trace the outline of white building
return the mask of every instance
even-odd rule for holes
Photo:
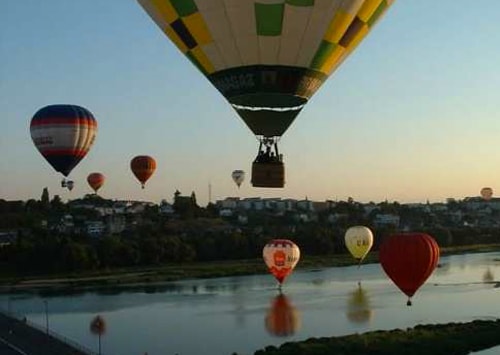
[[[123,232],[126,228],[126,217],[121,214],[115,214],[107,216],[106,221],[106,228],[109,234],[118,234]]]
[[[167,215],[171,215],[175,214],[175,209],[174,211],[173,205],[165,201],[162,201],[159,208],[159,213],[162,214]]]
[[[296,202],[297,209],[304,211],[314,211],[313,204],[313,202],[307,199],[303,200],[300,200]]]
[[[233,215],[233,211],[230,209],[221,209],[219,212],[219,216],[222,217],[232,217]]]
[[[85,227],[86,233],[90,236],[96,237],[100,236],[104,233],[105,229],[105,224],[101,221],[88,221],[86,222],[85,223]]]
[[[377,214],[374,220],[374,225],[378,227],[387,226],[393,226],[398,227],[400,222],[400,218],[398,215],[388,214]]]
[[[216,201],[216,206],[222,209],[236,209],[238,206],[240,199],[239,197],[228,197],[223,200]]]

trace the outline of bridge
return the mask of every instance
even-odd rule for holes
[[[71,340],[52,331],[43,328],[38,325],[27,320],[18,318],[11,314],[4,313],[0,311],[0,355],[98,355],[98,354]]]

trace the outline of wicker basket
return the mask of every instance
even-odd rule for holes
[[[251,182],[254,187],[276,188],[280,188],[284,187],[285,179],[285,175],[284,166],[283,162],[253,162],[252,167],[252,173]]]

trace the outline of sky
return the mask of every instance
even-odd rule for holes
[[[312,98],[279,142],[286,169],[286,183],[283,189],[252,188],[250,181],[251,163],[257,152],[257,140],[224,98],[163,34],[135,0],[0,0],[0,199],[10,200],[40,198],[43,188],[47,186],[51,195],[58,194],[65,200],[75,199],[92,192],[86,181],[89,172],[102,172],[108,180],[98,193],[105,198],[171,202],[176,189],[186,196],[195,191],[200,206],[208,204],[210,183],[212,201],[229,197],[278,197],[316,200],[344,200],[351,197],[358,201],[440,202],[449,197],[458,199],[477,195],[484,185],[500,191],[500,50],[500,0],[397,0],[370,34]],[[32,143],[29,130],[30,119],[39,108],[56,103],[76,104],[88,108],[98,120],[99,128],[95,143],[88,154],[69,176],[76,183],[72,193],[60,188],[61,177],[43,158]],[[129,168],[130,158],[143,154],[152,155],[157,161],[157,170],[143,191]],[[239,190],[230,177],[235,169],[247,171],[246,180]]]

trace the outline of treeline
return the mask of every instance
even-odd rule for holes
[[[263,246],[270,240],[278,237],[291,239],[298,244],[303,255],[323,255],[341,253],[346,253],[343,238],[345,229],[328,227],[312,223],[296,226],[292,232],[289,227],[272,226],[255,230],[233,228],[222,230],[217,230],[228,225],[219,220],[206,219],[203,226],[196,226],[200,222],[180,221],[165,224],[161,229],[148,225],[138,226],[134,232],[121,236],[107,236],[96,238],[74,235],[62,235],[42,229],[35,230],[28,235],[20,234],[13,244],[0,248],[0,262],[4,271],[20,273],[59,273],[136,266],[147,266],[198,261],[230,260],[260,258]],[[498,230],[480,234],[473,241],[467,232],[458,231],[451,237],[452,231],[435,229],[426,231],[435,237],[441,246],[448,246],[451,238],[455,239],[463,235],[464,244],[499,242],[500,238]],[[375,241],[374,250],[376,250],[385,237],[395,231],[390,229],[375,229]]]
[[[0,247],[0,273],[60,273],[135,266],[146,266],[197,261],[207,261],[261,258],[264,245],[271,239],[284,238],[293,240],[300,248],[303,255],[321,255],[345,253],[344,234],[347,228],[354,225],[365,225],[372,229],[375,239],[374,251],[378,248],[385,237],[397,231],[395,227],[377,228],[372,225],[372,216],[365,214],[362,205],[341,201],[332,209],[317,214],[317,218],[308,222],[301,221],[293,211],[279,216],[263,211],[247,211],[247,224],[241,225],[236,217],[227,219],[218,218],[214,204],[203,208],[197,206],[195,196],[183,197],[176,193],[175,217],[166,217],[160,214],[156,205],[146,208],[140,217],[143,222],[135,224],[119,235],[108,235],[97,237],[90,237],[84,234],[62,233],[50,228],[51,221],[57,221],[68,212],[86,219],[98,218],[97,212],[90,209],[76,210],[61,202],[57,196],[50,201],[45,189],[41,200],[17,201],[0,201],[0,230],[16,229],[17,237],[12,244]],[[470,228],[428,227],[417,230],[431,234],[441,246],[498,243],[500,239],[500,230],[492,228]],[[403,218],[419,218],[423,220],[425,216],[411,215],[408,209],[396,203],[383,202],[377,206],[381,212],[397,213]],[[346,216],[332,224],[327,218],[332,212]],[[48,221],[48,226],[40,225],[42,220]],[[102,199],[103,204],[110,202]]]
[[[40,228],[27,235],[20,234],[13,244],[0,248],[0,261],[9,271],[51,273],[135,266],[145,266],[197,261],[206,261],[260,258],[262,254],[262,249],[266,242],[278,236],[292,239],[300,246],[303,253],[317,255],[338,252],[344,252],[340,234],[330,229],[318,227],[301,227],[291,236],[288,232],[277,235],[272,233],[244,231],[231,228],[225,231],[210,230],[211,228],[173,234],[144,225],[128,235],[93,238],[83,236],[58,234]],[[214,221],[216,227],[220,224]]]

